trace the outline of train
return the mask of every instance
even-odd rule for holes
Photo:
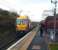
[[[20,31],[24,32],[25,30],[25,32],[29,30],[31,27],[31,22],[29,18],[27,17],[29,16],[23,16],[25,15],[21,16],[18,16],[16,19],[16,31]]]
[[[56,16],[49,16],[46,18],[44,23],[45,25],[46,30],[49,36],[49,41],[52,42],[48,44],[48,48],[52,50],[55,49],[53,50],[57,50],[58,48],[58,42],[57,44],[58,40],[58,14],[54,15]]]
[[[50,39],[54,40],[54,38],[57,42],[58,41],[57,37],[58,39],[58,14],[55,15],[57,16],[49,16],[45,19],[44,23],[46,32],[47,32],[50,38]],[[55,20],[55,18],[56,18],[56,19]]]
[[[54,26],[55,28],[56,33],[58,30],[58,16],[56,16],[56,22],[55,20],[55,16],[48,16],[45,21],[45,25],[47,32],[51,33],[52,31],[54,34]],[[55,23],[56,23],[56,24],[55,25]]]

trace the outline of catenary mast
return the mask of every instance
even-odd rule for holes
[[[51,1],[52,4],[53,2],[54,6],[54,40],[55,40],[56,28],[56,14],[57,2],[58,4],[57,0],[52,1],[52,0]]]

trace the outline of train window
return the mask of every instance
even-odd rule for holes
[[[26,19],[24,19],[23,22],[23,24],[28,24],[28,20]]]
[[[16,22],[16,24],[21,24],[21,20],[19,19],[17,19]]]

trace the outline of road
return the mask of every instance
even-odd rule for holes
[[[48,50],[48,44],[46,42],[44,37],[40,37],[39,34],[39,32],[37,32],[36,36],[35,36],[27,50]]]

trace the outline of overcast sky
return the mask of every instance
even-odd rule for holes
[[[14,11],[14,10],[18,12],[21,10],[23,10],[21,14],[21,15],[25,14],[23,15],[28,15],[31,20],[34,21],[40,21],[44,19],[44,16],[41,14],[43,14],[43,10],[51,9],[52,7],[51,8],[52,5],[50,1],[51,0],[0,0],[0,8],[1,8]]]

